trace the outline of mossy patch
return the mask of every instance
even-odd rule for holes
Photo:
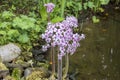
[[[6,66],[1,62],[0,63],[0,70],[8,70]]]

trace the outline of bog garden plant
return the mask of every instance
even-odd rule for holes
[[[51,48],[52,64],[53,62],[52,67],[52,71],[53,69],[52,73],[51,80],[55,80],[55,54],[59,55],[57,56],[58,62],[58,80],[66,80],[69,66],[69,54],[71,54],[71,55],[76,51],[77,47],[79,47],[80,46],[79,41],[85,38],[84,34],[81,34],[81,37],[78,33],[74,33],[73,31],[73,27],[74,28],[78,27],[78,22],[76,18],[72,16],[70,16],[66,17],[66,19],[60,22],[54,23],[50,22],[50,13],[54,10],[52,9],[56,6],[52,3],[49,3],[44,5],[47,7],[48,18],[48,22],[47,29],[46,29],[44,34],[42,34],[42,39],[45,39],[46,43],[47,44],[42,47],[43,51],[45,51],[48,49],[46,48]],[[66,60],[65,69],[63,76],[62,78],[62,57],[65,56],[66,56],[65,59]],[[56,47],[57,51],[57,53],[54,51]]]

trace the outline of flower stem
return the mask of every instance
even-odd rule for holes
[[[48,13],[48,19],[47,17],[49,23],[50,21],[50,13]]]
[[[54,51],[54,47],[51,47],[51,59],[52,69],[52,73],[49,80],[55,80],[55,58],[54,54],[55,56]]]
[[[62,59],[58,59],[58,80],[62,80]]]
[[[52,68],[52,75],[55,75],[55,57],[54,54],[55,56],[54,51],[54,47],[51,47],[51,56]]]
[[[66,80],[69,67],[69,57],[68,53],[66,53],[65,58],[65,69],[63,77],[63,80]]]

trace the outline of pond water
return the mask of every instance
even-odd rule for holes
[[[78,49],[74,55],[70,56],[70,67],[69,71],[71,74],[77,72],[78,72],[75,76],[73,75],[76,79],[74,80],[120,80],[120,11],[115,11],[117,12],[111,11],[107,17],[102,19],[100,22],[101,23],[94,24],[90,22],[89,21],[83,24],[83,32],[86,36],[86,39],[82,41],[81,40],[81,45]]]

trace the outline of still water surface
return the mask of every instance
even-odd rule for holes
[[[90,23],[92,22],[87,22],[83,24],[83,32],[86,36],[86,39],[82,41],[81,40],[81,45],[78,49],[74,55],[70,56],[70,73],[75,73],[75,70],[78,74],[74,77],[77,78],[74,80],[120,80],[120,12],[114,12],[114,15],[112,11],[107,18],[100,21],[100,23],[96,24]]]

